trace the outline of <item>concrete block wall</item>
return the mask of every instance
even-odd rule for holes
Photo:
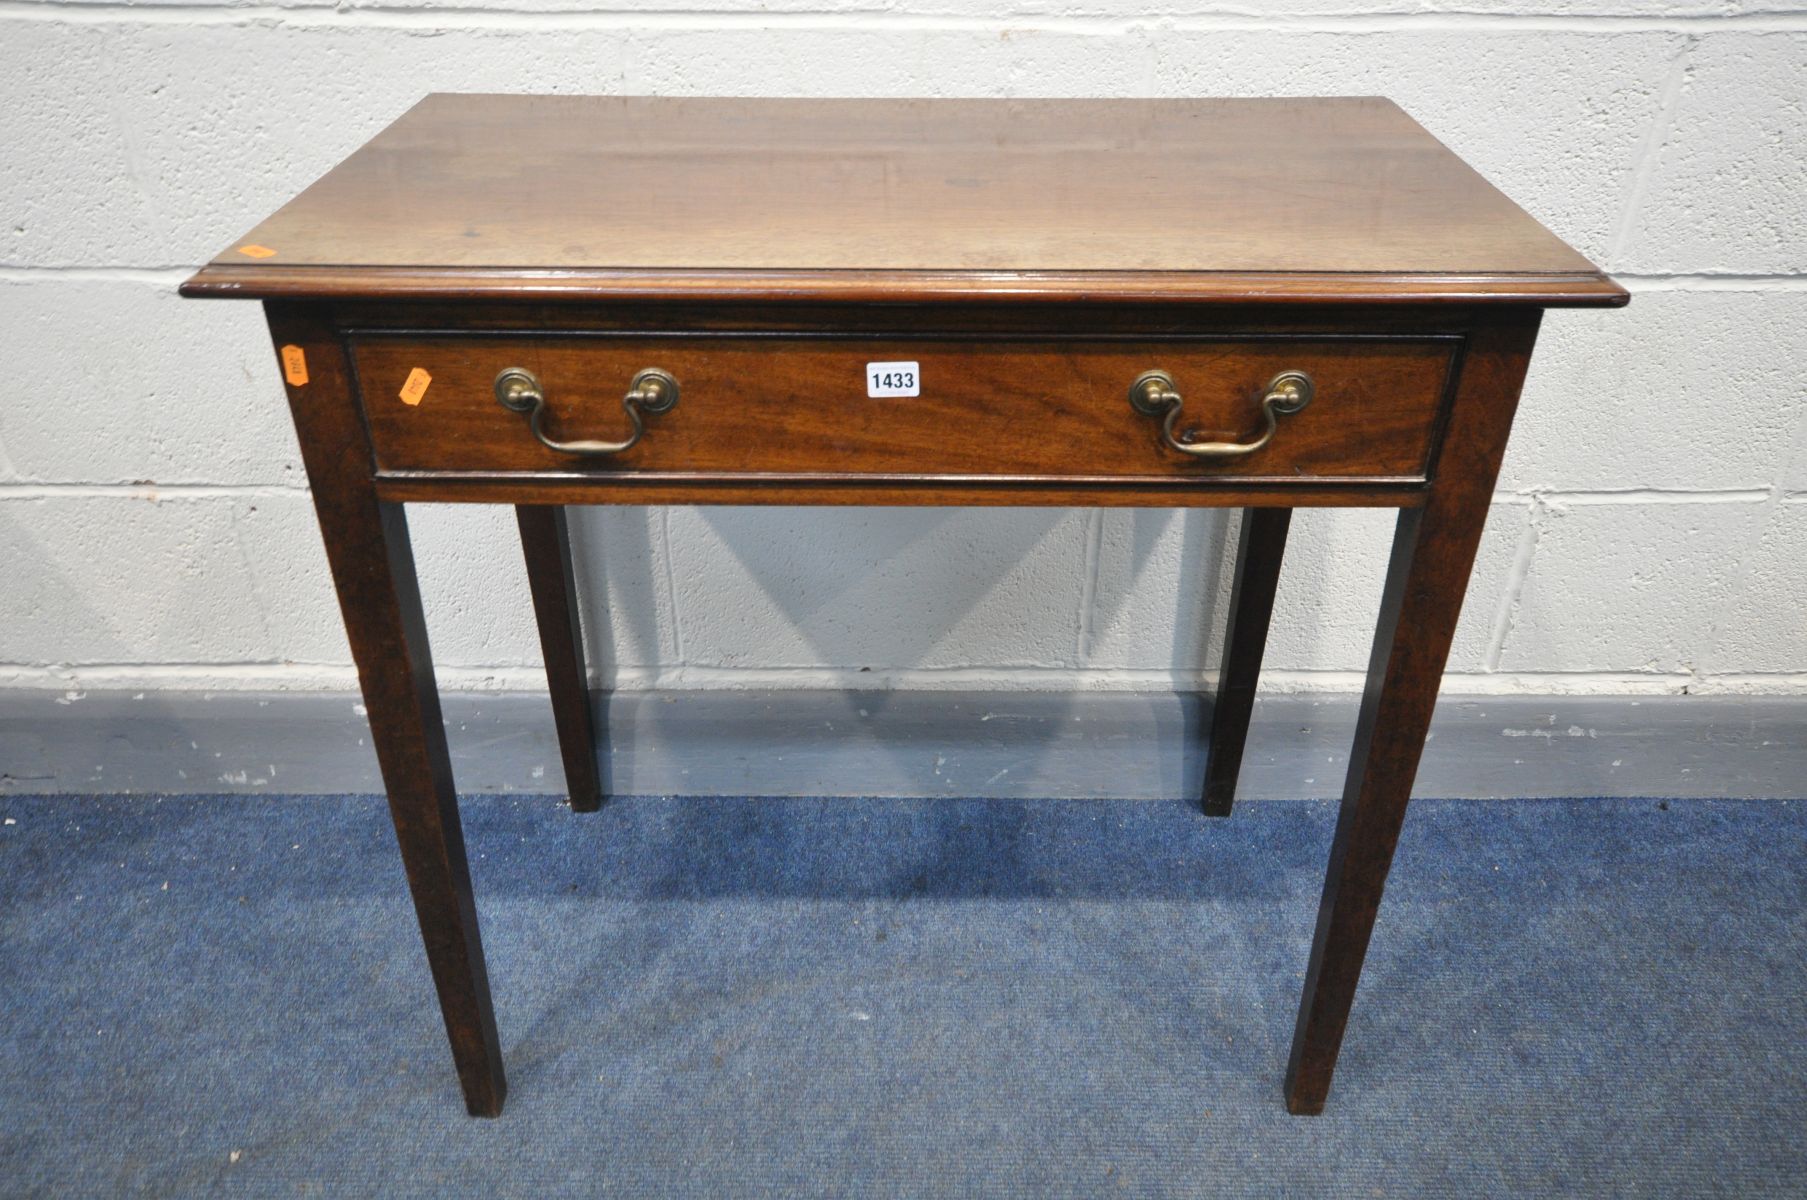
[[[781,95],[1127,95],[1386,94],[1636,293],[1628,311],[1549,316],[1457,642],[1447,690],[1477,692],[1807,691],[1807,8],[1784,0],[929,0],[280,0],[0,1],[0,466],[0,686],[56,688],[348,688],[355,683],[257,306],[178,301],[178,281],[429,90]],[[622,687],[845,686],[1169,689],[1209,681],[1226,595],[1228,514],[1109,511],[593,509],[576,517],[587,621],[609,680]],[[449,687],[540,687],[537,652],[513,525],[505,510],[423,507],[412,518],[443,682]],[[1385,512],[1306,512],[1296,521],[1269,660],[1276,689],[1348,689],[1363,670],[1389,525]]]

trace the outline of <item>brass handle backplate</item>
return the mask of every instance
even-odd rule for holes
[[[1249,455],[1267,446],[1276,432],[1279,416],[1297,413],[1310,404],[1316,386],[1307,374],[1299,371],[1282,372],[1270,381],[1261,401],[1264,429],[1253,441],[1191,443],[1180,440],[1175,433],[1184,402],[1170,374],[1159,370],[1150,370],[1140,374],[1130,386],[1129,401],[1136,411],[1149,416],[1165,416],[1162,428],[1163,442],[1172,449],[1197,458],[1231,458]]]
[[[666,413],[678,403],[680,385],[670,373],[654,368],[642,369],[633,378],[629,389],[623,397],[623,406],[633,427],[630,436],[619,442],[588,440],[560,441],[548,436],[543,427],[548,404],[543,389],[535,374],[523,368],[512,366],[499,373],[493,386],[498,403],[509,410],[527,415],[530,429],[541,443],[556,452],[584,456],[601,456],[622,453],[637,444],[646,429],[642,414]]]

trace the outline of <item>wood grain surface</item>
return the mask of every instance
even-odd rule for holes
[[[982,341],[907,338],[630,336],[358,336],[352,341],[358,381],[380,470],[458,471],[698,472],[718,476],[787,473],[971,476],[1187,477],[1305,483],[1324,478],[1425,478],[1439,409],[1459,340],[1443,339],[1058,340]],[[631,428],[621,400],[637,370],[657,366],[680,381],[680,402],[669,413],[651,416],[642,442],[622,454],[587,459],[548,449],[532,436],[524,417],[499,405],[491,387],[499,371],[522,366],[542,381],[555,439],[623,439]],[[1316,397],[1304,411],[1283,418],[1269,446],[1243,458],[1201,461],[1162,444],[1159,419],[1136,412],[1126,398],[1130,382],[1150,368],[1168,371],[1185,399],[1179,430],[1197,440],[1251,441],[1261,430],[1260,399],[1280,371],[1303,370],[1316,381]],[[875,398],[866,393],[869,362],[916,363],[920,396]],[[433,381],[418,405],[401,398],[404,382],[424,368]]]
[[[1467,166],[1392,102],[1377,98],[1189,100],[811,100],[432,95],[218,257],[184,287],[188,295],[288,296],[557,297],[738,295],[766,299],[1001,298],[1335,301],[1493,299],[1545,304],[1621,304],[1626,293]]]

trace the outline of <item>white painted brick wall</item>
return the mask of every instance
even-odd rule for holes
[[[1386,94],[1637,293],[1629,311],[1550,314],[1452,658],[1453,690],[1807,691],[1807,0],[682,0],[156,0],[0,0],[0,359],[11,387],[0,412],[0,686],[349,687],[354,678],[257,306],[178,301],[182,276],[431,90],[847,95],[1047,95]],[[1192,686],[1212,674],[1229,591],[1228,512],[593,509],[573,525],[599,675],[622,686],[838,685],[1067,688]],[[441,673],[449,687],[538,687],[538,656],[513,526],[507,510],[422,506],[411,515]],[[1364,667],[1391,516],[1308,510],[1297,517],[1269,655],[1271,687],[1352,688]]]

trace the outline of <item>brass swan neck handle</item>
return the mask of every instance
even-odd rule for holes
[[[493,386],[497,401],[508,410],[527,415],[530,430],[544,446],[561,453],[590,457],[620,454],[636,445],[645,432],[644,414],[666,413],[678,403],[680,385],[671,374],[656,368],[641,369],[634,377],[622,401],[633,430],[626,439],[618,442],[591,440],[559,441],[547,435],[544,426],[547,404],[544,390],[536,376],[525,368],[509,367],[499,373]]]
[[[1151,416],[1165,415],[1162,430],[1163,441],[1169,448],[1196,458],[1220,459],[1240,457],[1252,454],[1267,446],[1276,433],[1279,416],[1298,413],[1309,404],[1315,392],[1315,385],[1308,375],[1299,371],[1284,371],[1270,381],[1260,403],[1264,424],[1262,432],[1252,441],[1190,443],[1179,440],[1175,430],[1182,411],[1183,399],[1169,373],[1151,369],[1139,375],[1129,388],[1129,401],[1136,411]]]

